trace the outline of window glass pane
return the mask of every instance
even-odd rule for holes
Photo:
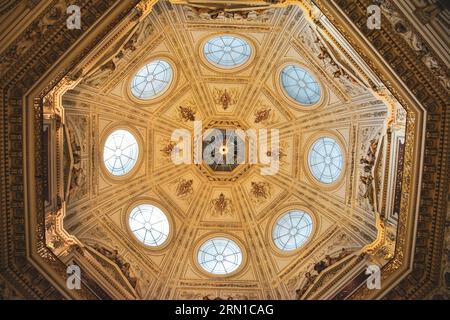
[[[144,244],[150,246],[160,246],[167,240],[169,233],[169,223],[167,217],[158,207],[148,204],[143,204],[134,208],[131,212],[129,218],[129,226],[136,238]]]
[[[289,251],[297,249],[305,243],[311,235],[312,229],[312,220],[309,214],[303,211],[295,210],[296,211],[291,211],[283,215],[277,220],[273,229],[272,237],[275,244],[280,250]]]
[[[333,138],[323,137],[315,141],[310,150],[308,159],[309,163],[309,167],[314,177],[319,181],[328,184],[332,183],[338,179],[342,171],[343,163],[343,156],[339,144]]]
[[[130,172],[137,162],[139,149],[136,139],[130,132],[123,130],[115,130],[107,139],[104,146],[103,161],[108,171],[115,176],[121,176]]]
[[[131,89],[132,94],[137,98],[145,100],[149,100],[156,97],[162,93],[167,89],[171,82],[173,77],[173,72],[172,68],[169,63],[163,60],[157,60],[147,64],[138,71],[132,80]]]
[[[198,261],[202,268],[208,272],[214,274],[227,274],[236,270],[242,262],[242,255],[241,250],[235,242],[226,238],[218,237],[206,241],[200,248],[198,252]]]
[[[240,38],[232,36],[220,36],[209,40],[204,47],[204,54],[208,61],[220,67],[225,68],[231,68],[236,67],[245,63],[249,58],[251,54],[251,48],[249,44],[244,40]]]
[[[287,65],[283,70],[281,74],[281,83],[283,88],[289,97],[290,97],[300,104],[303,105],[312,105],[316,103],[320,100],[321,95],[321,91],[320,87],[318,83],[309,72],[298,66],[294,65]]]

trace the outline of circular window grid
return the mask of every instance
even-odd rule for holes
[[[243,260],[243,255],[240,246],[234,241],[225,237],[215,237],[207,240],[199,247],[197,254],[197,261],[199,265],[203,270],[212,275],[228,275],[233,273],[241,267]]]
[[[310,215],[304,211],[300,210],[292,210],[285,213],[277,219],[273,227],[272,234],[272,240],[277,248],[282,251],[292,251],[301,247],[310,239],[313,228],[313,221]]]
[[[103,160],[106,170],[112,175],[118,177],[123,176],[131,172],[137,162],[139,155],[139,147],[135,136],[127,130],[120,129],[114,131],[109,135],[104,143]]]
[[[280,78],[280,84],[283,91],[287,96],[301,106],[313,106],[320,102],[322,95],[322,91],[319,83],[311,73],[305,69],[295,64],[288,64],[281,69]]]
[[[143,101],[155,99],[164,93],[169,87],[173,80],[173,69],[170,63],[164,60],[159,59],[151,62],[143,66],[132,78],[130,87],[132,96],[139,100],[143,100]]]
[[[130,230],[138,241],[147,246],[152,247],[158,247],[163,245],[168,239],[170,230],[170,226],[168,218],[162,210],[156,206],[151,204],[140,204],[132,209],[129,215],[128,221]]]
[[[334,138],[328,137],[320,137],[313,142],[308,154],[308,167],[313,177],[319,182],[326,184],[332,184],[338,180],[342,174],[344,162],[343,161],[343,156],[340,145]]]

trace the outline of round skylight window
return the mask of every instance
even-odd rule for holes
[[[242,65],[247,62],[251,55],[251,48],[249,44],[244,40],[240,38],[233,36],[218,36],[207,41],[204,46],[204,54],[208,61],[213,64],[221,68],[230,69]]]
[[[330,184],[336,181],[342,172],[343,164],[343,157],[340,146],[335,139],[327,137],[323,137],[316,140],[313,144],[309,152],[308,161],[309,167],[314,177],[319,181],[323,183]]]
[[[320,99],[321,95],[321,91],[320,87],[318,83],[310,73],[304,69],[296,65],[288,65],[284,67],[281,73],[281,83],[282,87],[287,95],[301,105],[307,106],[316,104]]]
[[[139,150],[137,142],[134,136],[129,132],[125,130],[117,130],[109,135],[104,145],[103,160],[106,168],[112,175],[117,176],[125,175],[131,171],[137,162]]]
[[[199,263],[204,270],[212,274],[223,275],[231,273],[237,269],[242,264],[242,253],[240,247],[232,240],[222,237],[218,237],[207,240],[205,243],[203,243],[199,249],[197,257]]]
[[[300,210],[295,210],[286,213],[279,218],[274,225],[272,237],[277,248],[284,251],[292,251],[302,246],[310,237],[312,230],[313,223],[309,214]]]
[[[142,204],[132,209],[129,218],[129,227],[136,238],[145,245],[154,247],[162,245],[167,239],[169,235],[169,222],[166,216],[160,208],[150,204]]]
[[[173,77],[173,70],[170,64],[163,60],[156,60],[147,64],[140,69],[132,79],[131,87],[131,91],[134,97],[144,100],[150,100],[162,94],[169,86]]]

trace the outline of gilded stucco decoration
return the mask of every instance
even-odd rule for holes
[[[66,297],[81,299],[301,299],[330,298],[342,299],[446,297],[447,265],[442,258],[447,249],[427,238],[446,239],[448,168],[448,107],[449,73],[445,63],[394,1],[379,1],[386,22],[378,33],[365,29],[366,1],[265,1],[251,8],[246,1],[237,1],[234,10],[220,9],[220,1],[204,8],[184,0],[150,1],[80,0],[80,5],[90,17],[81,31],[69,32],[64,26],[65,1],[57,1],[31,14],[29,6],[21,14],[31,18],[18,20],[23,32],[1,40],[0,67],[2,94],[1,143],[4,150],[0,156],[4,198],[0,210],[5,213],[1,228],[5,238],[1,263],[7,267],[0,276],[0,293],[3,298],[59,299]],[[172,164],[171,153],[180,151],[170,136],[179,127],[192,134],[196,120],[221,129],[280,128],[280,146],[265,153],[268,158],[280,158],[280,171],[274,176],[261,176],[261,164],[242,164],[231,172],[217,172],[201,164]],[[335,189],[317,187],[307,178],[304,145],[309,136],[330,131],[338,131],[345,147],[347,168],[341,184]],[[144,159],[134,175],[122,181],[110,181],[101,175],[101,132],[117,123],[135,127]],[[197,240],[225,229],[241,242],[246,259],[246,266],[228,278],[214,278],[198,272],[191,259]],[[255,46],[255,60],[233,74],[205,68],[197,55],[198,43],[215,33],[238,30],[250,37]],[[131,202],[142,197],[162,206],[170,219],[173,237],[165,247],[150,251],[132,240],[124,222]],[[318,226],[309,242],[294,256],[276,251],[269,245],[271,224],[275,213],[311,205]],[[131,73],[154,57],[166,57],[175,64],[176,79],[165,94],[150,104],[137,103],[128,95]],[[307,67],[318,78],[324,97],[313,111],[288,104],[276,81],[281,65],[294,62]],[[400,282],[389,291],[372,292],[345,276],[374,262],[382,266],[382,283]],[[80,260],[88,271],[82,290],[63,293],[67,264]],[[389,174],[390,157],[396,153],[395,133],[404,138],[401,184],[394,182]],[[8,2],[0,7],[0,16],[10,20],[18,17],[15,6]],[[420,11],[420,21],[439,18],[434,6]],[[397,206],[396,218],[381,213],[391,202]],[[396,200],[388,200],[390,187],[402,187]],[[41,272],[50,272],[57,288]],[[110,8],[110,15],[101,19],[103,8]],[[31,245],[24,245],[25,233],[32,238]],[[52,133],[44,141],[43,125]],[[417,231],[410,223],[417,220]]]

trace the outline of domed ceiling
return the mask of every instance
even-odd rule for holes
[[[159,0],[148,15],[143,15],[133,28],[117,28],[89,57],[82,71],[84,77],[63,94],[65,134],[64,158],[70,169],[65,171],[66,210],[61,224],[47,230],[47,244],[60,259],[74,262],[81,253],[97,271],[90,271],[93,278],[113,278],[110,283],[100,280],[114,297],[146,299],[211,299],[216,298],[273,299],[334,298],[337,288],[325,290],[317,284],[319,279],[333,279],[337,271],[360,272],[369,264],[383,265],[392,259],[395,250],[405,141],[406,112],[362,59],[312,4],[306,13],[298,6],[265,6],[218,13],[214,8]],[[211,151],[208,147],[215,140],[207,132],[214,132],[223,138],[220,148]],[[215,160],[211,163],[194,161],[196,154],[211,155]],[[236,164],[238,145],[243,145],[244,161]],[[251,133],[267,132],[268,139],[251,139]],[[180,131],[189,137],[189,147],[179,137]],[[174,154],[184,159],[185,163],[174,163]],[[256,160],[251,157],[251,150],[258,150]],[[368,254],[377,248],[377,255]]]

